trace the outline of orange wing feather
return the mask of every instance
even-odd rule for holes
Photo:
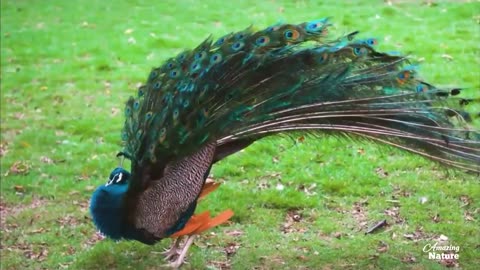
[[[234,214],[232,210],[228,209],[229,210],[224,211],[212,219],[208,210],[199,214],[194,214],[187,222],[183,229],[175,233],[170,236],[172,238],[188,235],[199,234],[211,228],[215,227],[224,223],[230,219]],[[210,181],[205,183],[199,196],[198,201],[202,199],[210,193],[216,190],[220,185],[220,183]]]

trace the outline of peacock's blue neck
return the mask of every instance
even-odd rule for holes
[[[122,224],[124,224],[125,216],[123,209],[123,200],[128,188],[128,184],[123,184],[119,185],[99,186],[92,196],[90,206],[90,211],[94,222],[100,232],[113,239],[118,240],[125,237]]]
[[[140,229],[136,229],[133,225],[129,224],[126,217],[127,213],[124,204],[124,200],[127,193],[128,183],[121,183],[123,184],[102,185],[93,193],[90,205],[90,210],[94,223],[101,233],[114,240],[127,239],[136,240],[146,244],[153,244],[157,241]]]

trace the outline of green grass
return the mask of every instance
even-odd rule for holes
[[[96,241],[94,229],[87,208],[92,189],[105,182],[108,175],[118,162],[114,157],[119,149],[124,102],[146,78],[151,68],[182,49],[194,47],[211,33],[216,37],[252,24],[263,28],[280,20],[300,22],[332,15],[337,34],[360,29],[364,37],[374,36],[381,39],[381,50],[400,50],[423,62],[421,68],[424,79],[440,85],[480,89],[480,3],[476,1],[435,1],[430,5],[414,1],[393,1],[393,6],[381,1],[235,1],[222,5],[222,1],[78,1],[24,1],[2,0],[1,5],[1,212],[2,223],[0,260],[2,269],[158,269],[163,262],[159,253],[170,241],[164,241],[152,247],[133,242]],[[443,269],[442,264],[429,258],[422,251],[424,244],[433,244],[440,235],[446,235],[450,244],[460,246],[458,265],[464,269],[475,269],[480,263],[478,244],[479,230],[480,189],[478,179],[458,171],[446,171],[436,164],[398,150],[362,142],[322,137],[297,143],[287,138],[271,138],[258,143],[216,165],[212,173],[215,180],[224,180],[225,184],[201,204],[200,208],[217,212],[230,207],[236,214],[230,224],[217,228],[202,236],[191,250],[185,269],[434,269]],[[373,234],[364,235],[366,228],[385,218],[390,226]],[[301,220],[284,228],[293,212],[300,214]],[[389,247],[386,251],[379,250],[383,243]],[[226,247],[235,252],[227,256]],[[277,191],[279,182],[286,188]],[[419,202],[422,197],[428,198],[424,204]]]

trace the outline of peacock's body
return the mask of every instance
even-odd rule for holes
[[[354,40],[355,32],[334,40],[327,39],[328,18],[296,25],[280,24],[255,32],[250,28],[224,36],[214,42],[209,38],[193,50],[184,52],[151,71],[146,84],[139,88],[138,95],[128,100],[125,111],[126,122],[121,136],[126,146],[121,153],[131,161],[131,174],[121,169],[115,169],[108,184],[97,189],[92,199],[91,209],[95,223],[101,232],[114,239],[133,239],[150,244],[181,231],[193,215],[199,195],[213,163],[248,146],[255,141],[270,135],[289,132],[323,133],[356,136],[398,147],[460,169],[480,172],[480,133],[468,124],[472,117],[461,108],[479,99],[460,99],[461,89],[442,90],[417,78],[415,67],[409,63],[406,57],[375,51],[375,39]]]

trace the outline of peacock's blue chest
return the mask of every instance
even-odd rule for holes
[[[127,217],[128,213],[125,204],[129,183],[130,173],[121,168],[116,168],[111,174],[107,183],[97,188],[91,197],[90,210],[94,223],[98,230],[109,238],[115,240],[127,239],[136,240],[149,245],[156,243],[159,239],[143,229],[136,228],[133,224],[129,223]],[[193,213],[196,204],[194,203],[189,211],[182,216],[172,229],[169,230],[168,234],[174,233],[183,227]]]
[[[125,237],[124,226],[126,212],[124,212],[123,205],[124,197],[128,188],[128,184],[119,185],[99,186],[91,198],[90,211],[94,222],[99,231],[109,237],[115,240],[118,240]]]

